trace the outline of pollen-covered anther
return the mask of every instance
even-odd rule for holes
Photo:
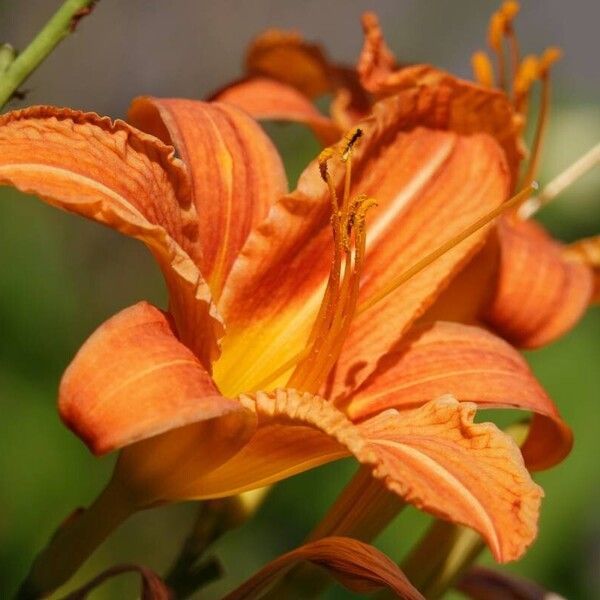
[[[487,54],[483,51],[476,51],[471,58],[471,62],[475,80],[480,84],[487,87],[494,87],[494,76],[493,67]]]
[[[344,162],[348,161],[357,142],[359,140],[363,133],[359,127],[345,135],[344,142],[341,147],[342,148],[341,155],[341,160]]]
[[[305,348],[300,355],[287,386],[309,392],[316,392],[325,380],[337,360],[356,310],[360,280],[364,259],[366,244],[366,213],[377,203],[374,199],[362,194],[351,197],[352,154],[357,142],[362,134],[362,130],[356,129],[349,133],[339,147],[339,159],[345,167],[342,202],[337,201],[336,192],[328,166],[329,161],[335,158],[329,150],[320,154],[319,161],[322,176],[328,185],[332,199],[333,260],[323,299]]]
[[[549,73],[550,68],[559,60],[562,58],[563,53],[561,49],[557,47],[553,46],[546,49],[541,56],[539,60],[539,65],[538,69],[540,78],[546,77]]]
[[[512,73],[513,79],[520,62],[520,56],[518,40],[513,27],[513,22],[520,9],[519,2],[510,0],[503,3],[501,7],[491,16],[488,28],[488,45],[496,55],[498,71],[498,86],[505,89],[506,83],[506,62],[504,50],[504,40],[507,39],[510,46],[510,53]]]
[[[329,175],[328,170],[328,163],[334,155],[334,151],[332,147],[327,147],[322,150],[318,157],[318,163],[321,177],[327,184]]]

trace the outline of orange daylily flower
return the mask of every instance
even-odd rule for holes
[[[515,442],[490,423],[473,423],[476,405],[518,407],[539,415],[523,451],[531,469],[562,460],[571,447],[570,432],[518,353],[506,343],[478,327],[442,322],[411,328],[487,237],[483,227],[374,304],[369,301],[392,277],[506,201],[510,178],[501,146],[488,134],[465,133],[444,118],[461,99],[440,86],[408,89],[377,104],[372,116],[306,168],[295,191],[288,195],[280,157],[257,123],[230,104],[142,98],[133,102],[129,117],[135,126],[71,110],[37,106],[0,117],[0,182],[37,195],[54,206],[88,217],[144,242],[158,260],[170,292],[168,313],[143,302],[127,308],[101,325],[82,347],[61,380],[59,406],[62,419],[97,455],[121,449],[113,481],[93,506],[55,536],[53,560],[36,562],[31,578],[44,591],[61,583],[108,531],[85,535],[86,528],[111,528],[133,511],[167,501],[222,497],[263,486],[350,454],[403,499],[440,517],[468,525],[482,534],[499,562],[518,558],[535,537],[541,490],[532,481]],[[366,210],[377,197],[366,236]],[[111,519],[96,518],[105,505],[111,506]],[[72,536],[87,540],[71,548]],[[163,142],[175,144],[182,160]]]
[[[497,90],[493,66],[483,51],[472,56],[477,84],[459,79],[431,65],[400,65],[386,44],[376,16],[368,12],[363,17],[365,40],[355,71],[332,64],[318,46],[305,42],[298,34],[271,30],[258,37],[249,48],[246,63],[248,78],[234,83],[215,94],[213,98],[238,105],[257,118],[299,122],[308,125],[325,144],[340,136],[342,131],[370,112],[374,101],[406,91],[435,89],[453,97],[449,111],[436,116],[449,127],[462,133],[487,133],[493,136],[504,151],[514,188],[526,150],[521,135],[525,125],[532,86],[538,81],[543,83],[542,108],[525,179],[530,182],[537,168],[549,104],[549,70],[561,53],[552,47],[540,57],[530,56],[520,59],[513,22],[519,8],[518,3],[511,1],[505,3],[491,18],[488,41],[497,58],[499,70]],[[486,295],[468,300],[469,311],[462,309],[462,322],[484,322],[518,347],[535,348],[557,339],[577,323],[593,298],[590,256],[583,260],[547,235],[539,225],[525,220],[513,212],[500,220],[483,258],[479,258],[464,276],[472,290],[474,272],[479,276],[478,289]],[[333,93],[329,119],[321,114],[310,101],[321,93]],[[505,36],[510,44],[513,75],[510,94],[505,93],[507,65],[503,50]],[[454,316],[457,307],[450,305],[437,316]]]

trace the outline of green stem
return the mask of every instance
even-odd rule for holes
[[[68,519],[57,531],[48,544],[36,558],[28,574],[16,596],[16,600],[31,600],[45,596],[65,583],[117,526],[137,510],[128,492],[117,480],[113,478],[90,507]]]
[[[27,47],[10,65],[0,77],[0,108],[4,106],[22,84],[63,39],[73,32],[80,18],[84,16],[90,11],[97,0],[66,0]]]

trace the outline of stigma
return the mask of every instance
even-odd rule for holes
[[[315,394],[324,382],[339,357],[357,307],[361,275],[364,264],[366,244],[366,214],[377,202],[363,194],[352,197],[351,192],[352,168],[352,156],[355,148],[362,135],[362,130],[358,128],[348,133],[339,146],[327,148],[321,152],[318,160],[321,177],[328,187],[331,206],[330,220],[333,240],[333,251],[331,267],[322,302],[305,347],[286,386]],[[329,168],[333,161],[339,161],[345,168],[342,197],[338,193]]]

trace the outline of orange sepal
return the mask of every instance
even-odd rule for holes
[[[338,140],[341,136],[340,128],[330,119],[321,114],[312,102],[295,88],[289,85],[264,77],[253,77],[234,83],[216,93],[212,99],[234,105],[244,110],[254,118],[258,120],[268,120],[300,123],[310,128],[323,145],[328,145]]]
[[[307,561],[324,568],[348,589],[363,594],[371,592],[383,587],[393,591],[400,598],[408,600],[425,600],[418,590],[414,588],[396,564],[374,547],[354,539],[342,537],[327,537],[304,545],[273,560],[235,590],[225,596],[223,600],[247,600],[261,597],[263,592],[279,577],[299,562]]]
[[[333,89],[335,81],[334,75],[335,71],[319,46],[305,41],[298,32],[275,29],[269,29],[255,38],[247,50],[246,61],[246,71],[252,76],[267,77],[289,85],[295,88],[307,97],[311,99],[328,92]]]
[[[377,200],[378,206],[368,217],[366,254],[362,300],[381,288],[393,276],[414,264],[427,253],[500,204],[507,196],[508,177],[503,156],[497,144],[487,135],[462,136],[442,130],[446,123],[437,119],[447,102],[446,94],[433,88],[412,89],[376,104],[373,117],[360,123],[363,134],[353,156],[352,196],[362,193]],[[221,358],[215,366],[215,376],[222,389],[230,395],[257,388],[265,376],[264,364],[274,370],[302,349],[318,309],[333,255],[330,222],[330,202],[326,186],[320,178],[318,164],[315,160],[300,178],[297,190],[275,204],[269,216],[250,236],[231,272],[219,305],[229,329]],[[483,228],[381,302],[356,318],[346,346],[348,365],[365,360],[372,363],[393,345],[410,323],[422,313],[458,269],[483,242],[486,232]],[[331,170],[336,185],[341,189],[344,169],[332,163]]]
[[[390,408],[401,410],[411,409],[425,404],[431,399],[449,393],[461,401],[474,402],[480,408],[515,408],[536,413],[539,417],[534,420],[523,450],[524,459],[530,469],[548,468],[564,459],[572,448],[572,432],[561,417],[556,407],[538,383],[526,362],[508,343],[481,328],[448,322],[435,322],[414,327],[396,348],[381,358],[376,369],[363,384],[346,398],[338,398],[336,404],[345,411],[352,420],[361,420]],[[335,400],[335,388],[331,395]]]
[[[214,310],[209,289],[197,267],[200,255],[196,209],[191,200],[190,188],[183,163],[173,157],[173,150],[156,139],[133,128],[121,121],[112,122],[95,114],[41,106],[8,113],[0,118],[0,183],[12,185],[24,192],[38,195],[47,202],[62,209],[82,215],[144,242],[160,264],[170,292],[170,309],[174,316],[180,335],[207,367],[218,354],[217,340],[223,334],[222,325]]]
[[[503,561],[517,558],[535,536],[537,515],[541,491],[531,480],[518,449],[511,439],[491,424],[472,424],[475,405],[446,398],[431,402],[417,410],[400,413],[391,409],[356,426],[329,402],[311,394],[281,389],[269,394],[260,391],[254,396],[241,396],[241,403],[258,416],[257,432],[237,454],[188,488],[189,497],[202,498],[224,496],[263,486],[350,454],[360,462],[371,467],[375,476],[383,480],[388,488],[419,507],[441,517],[473,527],[485,537],[497,559]]]
[[[287,181],[283,165],[275,147],[256,122],[239,109],[225,104],[176,99],[163,99],[146,97],[133,100],[128,117],[133,124],[175,146],[188,167],[193,187],[193,197],[198,217],[199,243],[202,251],[199,261],[201,272],[208,282],[214,297],[218,297],[232,265],[252,228],[262,221],[274,201],[287,192]]]
[[[102,454],[189,424],[216,418],[231,413],[246,413],[239,403],[222,397],[211,380],[210,376],[192,352],[177,339],[168,315],[146,302],[141,302],[122,311],[101,325],[83,345],[64,374],[59,388],[59,411],[63,420],[89,447],[96,454]]]
[[[592,294],[593,284],[591,270],[584,264],[563,257],[563,247],[549,236],[541,226],[531,221],[520,221],[515,218],[502,218],[496,228],[500,249],[500,254],[495,294],[486,315],[487,322],[505,338],[516,346],[526,348],[537,348],[553,341],[571,329],[582,316],[588,305]]]

